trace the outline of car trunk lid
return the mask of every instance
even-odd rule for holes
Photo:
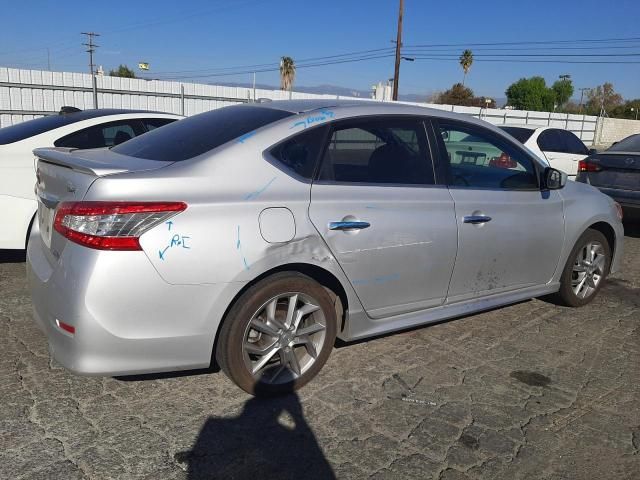
[[[627,153],[623,152],[603,152],[587,158],[587,162],[598,167],[599,171],[588,171],[588,177],[589,183],[597,187],[622,189],[629,190],[640,190],[640,154],[631,152]]]
[[[64,247],[67,239],[53,231],[53,225],[56,209],[62,202],[82,200],[95,180],[104,176],[119,173],[137,172],[158,169],[173,163],[146,160],[117,154],[107,149],[79,150],[64,148],[41,148],[33,151],[37,159],[36,184],[35,190],[38,202],[38,224],[43,243],[47,247],[49,260],[53,262],[58,258]]]

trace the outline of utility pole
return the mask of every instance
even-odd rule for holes
[[[399,0],[399,10],[398,19],[397,36],[396,43],[395,64],[393,88],[392,100],[397,101],[398,99],[399,73],[400,74],[401,51],[402,43],[402,33],[403,11],[404,0]]]
[[[579,89],[581,93],[579,109],[579,113],[583,112],[582,111],[583,102],[584,92],[587,91],[592,90],[589,88],[579,88]]]
[[[47,48],[47,64],[49,72],[51,70],[50,55],[50,50],[51,49]]]
[[[89,54],[89,66],[90,72],[92,79],[93,99],[93,103],[94,109],[98,109],[97,82],[95,72],[95,67],[93,59],[93,54],[98,46],[93,41],[95,36],[100,36],[100,34],[92,32],[82,32],[81,34],[87,36],[88,43],[83,43],[83,45],[88,47],[87,51]]]

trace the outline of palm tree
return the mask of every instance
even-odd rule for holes
[[[295,77],[296,69],[294,60],[290,57],[286,56],[282,56],[280,64],[280,69],[281,89],[291,92],[293,84]]]
[[[472,65],[473,61],[473,54],[471,50],[466,49],[459,58],[459,62],[462,68],[464,73],[462,85],[464,86],[465,82],[466,76]]]

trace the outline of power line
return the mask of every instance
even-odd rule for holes
[[[584,43],[595,43],[620,42],[639,41],[640,37],[625,37],[621,38],[588,39],[564,40],[532,41],[504,42],[469,43],[441,44],[428,44],[406,45],[406,47],[461,47],[484,46],[517,45],[550,45],[561,44]]]
[[[543,60],[511,59],[479,59],[478,62],[494,62],[517,63],[545,63],[568,64],[640,64],[640,61],[611,61],[601,60],[603,61],[595,60]],[[420,56],[416,56],[413,58],[420,60],[449,61],[458,61],[458,57],[440,57]],[[475,54],[474,56],[474,63],[475,61]]]

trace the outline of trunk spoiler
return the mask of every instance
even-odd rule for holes
[[[38,148],[32,151],[42,161],[99,177],[114,174],[135,171],[153,170],[167,166],[174,162],[164,162],[133,157],[118,154],[106,148],[83,150],[59,147],[51,148]]]

